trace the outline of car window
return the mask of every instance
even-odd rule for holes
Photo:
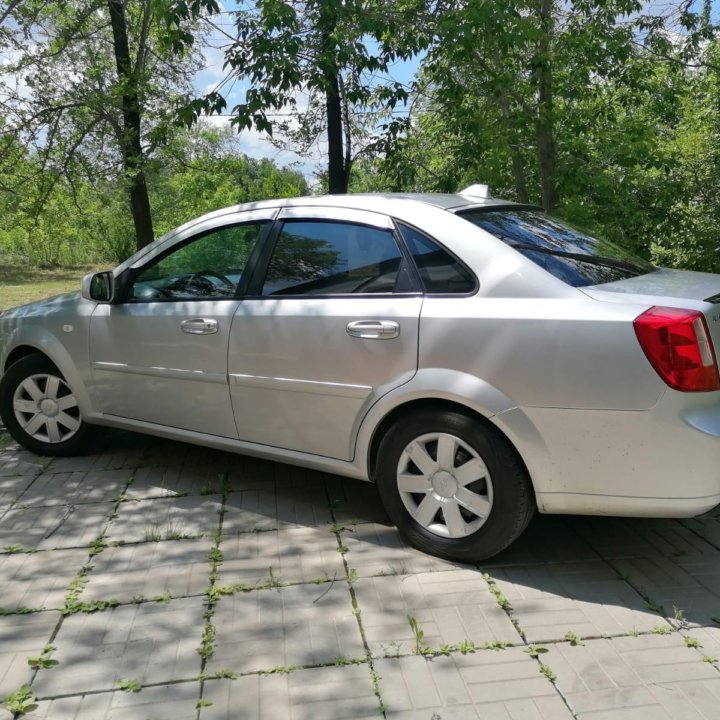
[[[391,231],[351,223],[312,221],[285,221],[272,253],[262,291],[263,296],[292,295],[315,295],[369,293],[391,293],[395,290],[403,258]]]
[[[425,292],[432,294],[465,294],[473,291],[477,285],[470,271],[466,268],[448,252],[427,236],[412,227],[399,223],[400,230],[416,264]]]
[[[180,300],[233,298],[251,252],[266,222],[260,222],[224,227],[205,234],[143,268],[133,281],[128,296],[130,300],[155,300],[169,299]]]
[[[474,210],[459,214],[517,250],[557,278],[574,287],[586,286],[611,282],[648,273],[656,269],[653,265],[610,242],[592,237],[537,210],[480,211]]]

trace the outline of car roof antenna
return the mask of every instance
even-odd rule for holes
[[[460,190],[458,194],[468,196],[485,199],[492,198],[488,185],[484,184],[473,184],[461,190]]]

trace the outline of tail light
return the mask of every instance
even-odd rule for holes
[[[711,391],[720,389],[720,377],[716,358],[706,322],[702,312],[666,307],[652,307],[634,320],[635,333],[644,352],[652,366],[659,375],[670,387],[683,392]]]

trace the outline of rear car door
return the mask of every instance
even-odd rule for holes
[[[392,220],[384,214],[344,209],[291,207],[281,211],[266,254],[249,291],[234,316],[230,337],[228,365],[231,397],[240,440],[346,460],[353,458],[355,436],[362,417],[376,399],[412,378],[417,369],[418,327],[422,301],[407,256],[395,235]]]

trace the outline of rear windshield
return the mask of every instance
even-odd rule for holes
[[[466,219],[507,243],[557,278],[574,287],[580,287],[611,282],[649,273],[655,269],[652,264],[635,256],[610,242],[594,238],[537,210],[512,209],[504,211],[471,210],[459,214]]]

